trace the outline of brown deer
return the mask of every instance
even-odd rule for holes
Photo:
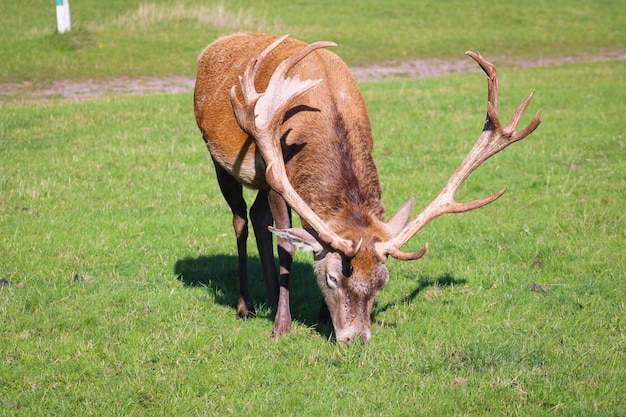
[[[349,344],[356,340],[368,341],[370,337],[370,317],[376,293],[388,282],[389,273],[385,263],[389,256],[401,260],[416,260],[426,252],[427,246],[418,252],[403,252],[401,247],[430,221],[443,214],[464,212],[481,207],[499,198],[507,189],[476,201],[459,203],[454,200],[455,193],[464,180],[489,157],[533,132],[541,122],[539,110],[527,128],[515,130],[532,97],[533,91],[519,106],[508,125],[503,128],[498,117],[498,83],[496,69],[478,53],[467,52],[488,75],[488,95],[487,116],[483,131],[475,145],[437,197],[419,214],[409,222],[413,199],[406,202],[390,220],[386,222],[379,179],[372,155],[372,134],[364,100],[348,68],[338,56],[322,48],[336,45],[331,42],[318,42],[308,45],[292,38],[260,34],[237,34],[217,39],[200,54],[194,97],[195,118],[214,162],[220,188],[232,211],[237,244],[240,275],[240,295],[237,308],[238,315],[244,317],[255,312],[248,288],[246,242],[248,232],[247,208],[242,193],[242,185],[259,191],[250,212],[271,306],[275,312],[274,333],[280,335],[290,332],[289,273],[295,248],[313,251],[317,281],[330,314],[338,343]],[[291,208],[300,216],[303,228],[291,228]],[[279,272],[275,265],[271,233],[277,235]]]

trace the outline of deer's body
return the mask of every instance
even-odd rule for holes
[[[497,80],[494,67],[477,54],[470,54],[490,76],[488,118],[481,138],[438,197],[407,226],[413,200],[406,204],[386,223],[378,175],[372,156],[372,138],[369,120],[363,98],[347,66],[334,54],[321,48],[335,44],[322,42],[309,45],[286,37],[258,34],[238,34],[219,39],[207,47],[199,58],[194,100],[195,117],[214,162],[220,188],[232,211],[239,256],[240,280],[239,316],[245,316],[254,311],[248,290],[246,258],[247,207],[242,194],[242,186],[260,190],[250,212],[272,308],[276,310],[274,330],[277,335],[289,332],[291,323],[288,289],[291,261],[296,247],[314,252],[317,281],[329,310],[338,342],[350,344],[355,339],[368,340],[370,336],[370,315],[376,294],[388,281],[388,273],[385,263],[388,255],[403,260],[419,259],[427,249],[413,253],[402,252],[399,248],[429,221],[445,213],[466,211],[483,206],[499,197],[504,191],[477,201],[461,204],[453,200],[454,192],[466,177],[487,158],[515,141],[527,136],[539,123],[538,114],[528,128],[518,133],[515,128],[530,99],[525,101],[507,127],[502,130],[497,115]],[[269,229],[278,236],[279,273],[274,263],[271,235]],[[292,229],[290,208],[302,218],[303,229]]]
[[[287,176],[299,195],[334,231],[348,238],[359,236],[374,236],[382,241],[390,238],[389,234],[383,225],[384,212],[377,170],[372,157],[372,135],[364,100],[347,66],[332,52],[321,49],[313,52],[293,67],[302,79],[323,79],[327,81],[317,87],[314,94],[306,94],[296,102],[282,124],[280,134]],[[254,139],[240,128],[233,112],[229,98],[230,87],[239,83],[238,76],[242,74],[251,59],[258,55],[279,36],[270,35],[238,34],[219,39],[205,49],[198,62],[198,74],[194,98],[196,119],[218,171],[223,170],[240,183],[254,189],[269,190],[265,175],[266,165],[258,150]],[[280,63],[307,44],[288,38],[267,57],[256,76],[257,91],[264,91],[272,74]],[[273,272],[269,271],[268,291],[275,293]],[[271,299],[276,294],[270,294],[271,306],[278,309],[278,299]],[[288,327],[287,323],[277,323],[277,329]],[[306,219],[302,219],[303,225],[308,226]],[[257,233],[264,233],[259,226]],[[363,228],[372,230],[363,233]],[[360,285],[366,290],[369,285]]]
[[[317,87],[314,94],[307,94],[299,100],[281,127],[285,163],[288,177],[296,190],[317,214],[326,221],[335,217],[346,218],[340,213],[357,205],[363,212],[380,220],[385,216],[380,198],[381,192],[376,168],[372,156],[372,138],[368,115],[362,96],[347,67],[335,54],[326,50],[316,50],[294,67],[302,79],[325,79],[324,83]],[[195,100],[196,118],[212,156],[217,163],[245,186],[256,189],[270,188],[265,180],[265,164],[252,138],[240,128],[231,108],[229,93],[232,86],[239,83],[238,76],[243,73],[250,59],[258,55],[279,36],[270,35],[238,34],[219,39],[208,47],[202,54],[199,61]],[[288,38],[268,58],[257,74],[257,89],[263,92],[277,65],[307,44]]]

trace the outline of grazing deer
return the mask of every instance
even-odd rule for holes
[[[478,53],[467,52],[488,75],[488,95],[487,116],[483,131],[475,145],[437,197],[419,214],[409,222],[414,199],[403,204],[392,218],[386,222],[379,179],[372,155],[372,134],[364,100],[347,66],[334,54],[322,48],[336,45],[331,42],[318,42],[308,45],[292,38],[260,34],[237,34],[217,39],[200,54],[194,97],[195,117],[214,163],[220,188],[232,211],[238,251],[241,290],[236,312],[243,317],[255,312],[249,292],[246,262],[247,208],[242,193],[242,185],[259,191],[250,212],[271,306],[275,312],[274,333],[280,335],[290,332],[289,273],[295,248],[312,251],[317,281],[330,314],[338,343],[346,345],[356,340],[368,341],[370,337],[370,316],[377,292],[385,286],[390,275],[385,264],[389,256],[401,260],[416,260],[426,252],[427,246],[417,252],[403,252],[401,247],[430,221],[443,214],[467,212],[493,202],[505,192],[506,188],[488,197],[465,203],[455,202],[454,196],[462,182],[489,157],[533,132],[541,122],[539,110],[527,128],[515,130],[532,97],[532,92],[517,109],[508,125],[503,128],[498,116],[498,83],[496,69]],[[271,232],[278,237],[279,272],[275,265]],[[291,208],[300,216],[303,228],[291,228]]]

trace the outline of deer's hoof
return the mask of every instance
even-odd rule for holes
[[[273,332],[275,337],[278,337],[289,334],[291,331],[291,320],[289,319],[280,319],[277,315],[277,318],[275,319]]]
[[[244,319],[249,317],[255,315],[255,309],[251,301],[247,301],[242,297],[240,296],[238,301],[237,308],[237,314],[239,318],[244,318]]]

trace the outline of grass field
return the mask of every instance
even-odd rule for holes
[[[40,87],[56,79],[100,78],[135,76],[195,75],[195,62],[200,51],[217,36],[243,30],[291,34],[306,41],[331,40],[341,45],[335,51],[351,65],[425,57],[459,58],[467,50],[478,50],[487,56],[507,56],[524,59],[600,54],[617,50],[624,51],[626,18],[623,12],[626,1],[534,0],[513,3],[457,0],[440,2],[396,0],[391,8],[387,0],[362,0],[356,12],[353,2],[337,1],[224,0],[220,1],[186,0],[111,0],[104,2],[93,0],[74,1],[71,5],[73,31],[63,36],[56,34],[55,4],[48,0],[30,0],[27,7],[20,2],[3,0],[0,23],[0,82],[31,82]]]
[[[316,325],[320,297],[307,254],[297,254],[292,290],[293,335],[276,340],[271,337],[272,316],[263,304],[256,319],[236,320],[237,268],[229,211],[219,192],[205,148],[193,120],[191,93],[109,97],[81,101],[59,100],[0,104],[0,323],[0,415],[499,415],[626,416],[626,219],[622,208],[626,192],[626,161],[624,157],[626,67],[622,61],[523,69],[506,68],[506,54],[533,57],[533,49],[519,36],[506,45],[494,42],[492,53],[501,57],[501,113],[504,119],[533,87],[538,91],[530,110],[543,108],[542,124],[533,135],[497,156],[471,176],[458,199],[473,199],[508,185],[510,190],[497,202],[477,212],[437,219],[406,246],[410,251],[429,241],[430,252],[419,262],[388,261],[391,279],[374,306],[371,343],[342,349],[328,340],[328,328]],[[122,31],[104,24],[133,17],[139,2],[105,2],[92,21],[80,23],[80,2],[71,2],[77,20],[89,36],[107,34],[146,52],[132,64],[121,64],[123,54],[95,60],[98,50],[85,47],[69,50],[51,48],[39,62],[28,55],[26,46],[53,40],[54,24],[29,29],[29,20],[44,21],[43,6],[28,14],[7,4],[1,19],[14,22],[0,30],[3,57],[14,51],[9,64],[1,57],[2,80],[46,82],[65,77],[162,75],[193,72],[195,56],[212,35],[256,25],[342,41],[352,62],[401,59],[403,50],[416,50],[386,27],[362,37],[400,44],[395,53],[364,48],[357,37],[365,22],[383,22],[374,3],[351,22],[326,19],[343,6],[328,9],[310,4],[270,2],[263,13],[245,16],[253,7],[244,2],[233,13],[233,28],[205,22],[207,35],[200,39],[198,22],[179,19],[164,57],[180,47],[181,60],[150,70],[160,50],[149,40],[168,36],[160,22]],[[421,209],[439,190],[479,134],[484,119],[486,83],[482,73],[362,83],[372,121],[377,161],[389,213],[412,195]],[[546,21],[560,10],[578,30],[571,39],[548,36],[554,28],[547,24],[531,36],[547,38],[538,54],[580,53],[624,47],[624,34],[615,34],[618,2],[542,4],[512,7],[524,28],[534,7],[542,5]],[[419,17],[454,33],[461,11],[448,16]],[[476,2],[473,19],[492,18],[510,10]],[[256,278],[252,291],[257,304],[266,301],[264,283]],[[251,271],[261,274],[256,250],[251,242]],[[450,48],[471,49],[457,32]],[[400,2],[393,13],[405,20],[408,6]],[[452,52],[427,50],[423,56],[450,56]],[[8,32],[21,27],[24,38]],[[199,2],[184,2],[184,7],[198,7]]]

